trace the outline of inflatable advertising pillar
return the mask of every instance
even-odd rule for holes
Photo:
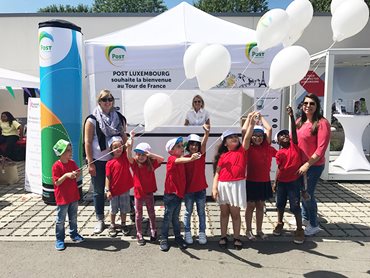
[[[73,151],[73,159],[80,168],[82,164],[82,72],[81,58],[82,40],[81,28],[69,22],[62,20],[53,20],[39,23],[39,53],[40,75],[41,122],[41,141],[42,163],[42,181],[43,191],[42,195],[43,201],[47,204],[55,205],[55,200],[52,176],[52,166],[58,158],[55,154],[52,148],[59,139],[63,139],[71,142]],[[82,183],[80,179],[78,183],[80,188],[80,193],[82,193]]]

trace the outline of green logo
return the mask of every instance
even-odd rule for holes
[[[115,66],[121,66],[123,65],[126,54],[126,49],[124,46],[120,45],[115,45],[117,46],[107,46],[105,49],[105,56],[109,63]]]
[[[249,61],[254,64],[261,64],[263,61],[265,53],[263,52],[258,52],[257,44],[256,42],[252,42],[247,44],[246,43],[245,54],[246,56]]]

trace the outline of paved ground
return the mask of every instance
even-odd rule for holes
[[[361,182],[347,182],[343,183],[331,182],[320,182],[317,188],[317,195],[320,218],[320,225],[323,230],[316,236],[315,240],[344,239],[369,241],[370,237],[370,183]],[[24,192],[24,181],[21,177],[19,183],[12,185],[0,185],[0,241],[31,240],[39,241],[44,240],[54,240],[55,207],[45,205],[40,196]],[[91,201],[82,201],[79,206],[78,223],[80,232],[84,237],[93,239],[109,237],[106,229],[101,235],[93,235],[93,228],[95,224],[94,208]],[[270,235],[269,241],[291,240],[291,232],[296,228],[287,223],[294,218],[287,212],[285,227],[286,231],[281,238],[272,237],[272,231],[277,219],[273,202],[268,204],[263,226],[265,233]],[[219,209],[216,203],[208,202],[206,207],[207,213],[207,235],[210,240],[216,239],[220,234]],[[164,210],[160,199],[156,204],[157,223],[160,229]],[[193,214],[193,234],[197,235],[197,216]],[[24,163],[18,162],[19,176],[24,177]],[[87,174],[84,180],[84,193],[88,190],[90,182]],[[121,238],[130,241],[135,239],[133,230],[131,236]],[[106,217],[108,223],[108,203],[106,203]],[[242,234],[245,234],[245,224],[243,221]],[[142,227],[147,230],[148,224]],[[184,215],[182,209],[180,217]]]

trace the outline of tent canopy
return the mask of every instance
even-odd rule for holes
[[[23,88],[21,87],[30,88],[39,88],[40,85],[39,78],[34,76],[13,71],[1,68],[0,69],[0,86],[6,87],[6,86],[18,88]]]
[[[218,43],[225,45],[237,45],[244,44],[255,39],[255,31],[223,20],[208,14],[200,10],[185,2],[183,2],[175,7],[155,17],[135,26],[92,39],[85,41],[86,44],[105,44],[108,42],[124,42],[124,46],[153,46],[176,45],[186,43],[200,42],[213,44]]]

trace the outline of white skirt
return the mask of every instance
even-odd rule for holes
[[[239,180],[237,181],[223,182],[219,181],[218,186],[219,195],[218,202],[220,205],[223,204],[227,204],[245,209],[246,207],[247,202],[246,193],[246,187],[245,180]]]

